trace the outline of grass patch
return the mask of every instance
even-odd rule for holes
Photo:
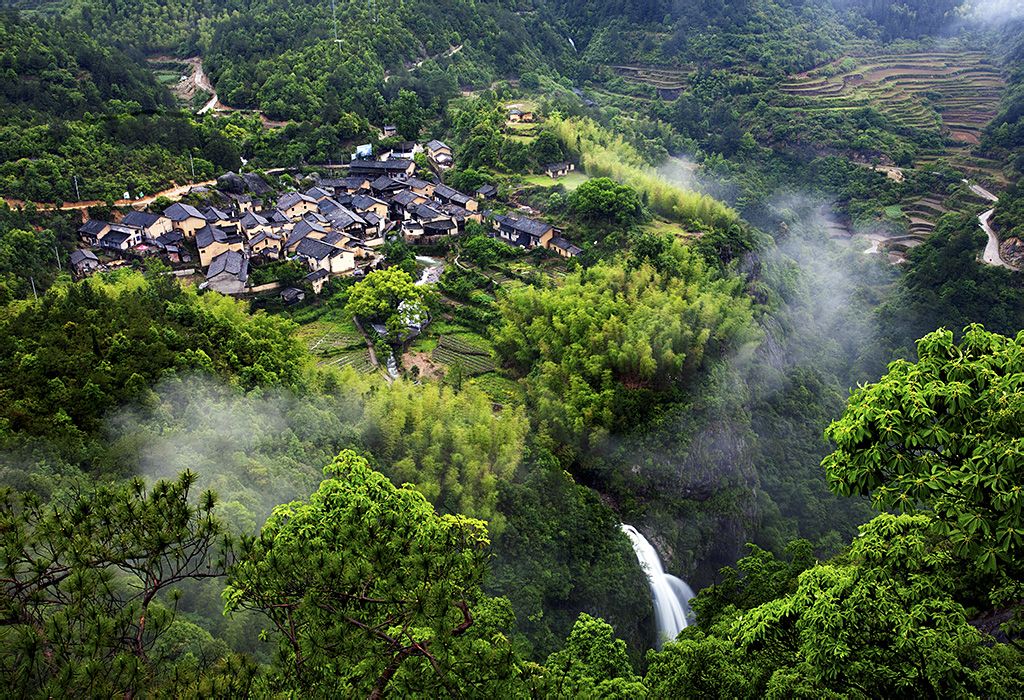
[[[474,386],[482,390],[495,403],[504,406],[510,406],[521,405],[525,399],[522,388],[518,382],[493,371],[472,378],[465,383]]]
[[[545,187],[552,187],[556,185],[562,185],[568,191],[573,191],[589,179],[585,173],[574,171],[560,178],[554,179],[542,174],[532,175],[524,177],[524,181],[530,184]]]

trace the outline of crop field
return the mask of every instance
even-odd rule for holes
[[[493,371],[496,367],[489,350],[460,338],[449,336],[441,336],[432,354],[434,360],[449,366],[460,364],[467,376],[478,375]]]
[[[938,131],[954,145],[969,146],[977,145],[983,128],[996,114],[1005,83],[1002,76],[984,52],[971,51],[937,51],[902,54],[886,54],[844,58],[790,78],[780,86],[794,108],[821,110],[841,110],[873,105],[903,127],[925,131]]]
[[[649,85],[660,91],[672,92],[684,90],[688,85],[688,77],[691,72],[691,69],[685,69],[636,65],[613,65],[607,66],[624,79]]]
[[[374,371],[364,339],[350,323],[314,322],[300,328],[298,336],[306,345],[319,364],[342,367],[350,366],[362,373],[370,373]]]

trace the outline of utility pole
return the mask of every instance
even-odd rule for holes
[[[30,280],[32,288],[33,294],[35,300],[38,301],[38,298],[34,282],[34,278],[30,275]]]
[[[76,174],[73,174],[73,178],[77,201],[82,201],[81,198],[78,182]]]
[[[192,154],[190,149],[189,155],[190,159],[190,165],[192,177],[192,181],[194,182],[196,178],[195,173],[194,166],[194,162]]]
[[[338,31],[338,24],[336,12],[336,0],[331,0],[331,4],[333,23],[334,42],[338,49],[339,56],[342,56],[341,44]]]
[[[57,261],[58,270],[62,272],[62,268],[60,259],[57,244],[56,246],[56,242],[54,245],[54,249],[55,257]]]

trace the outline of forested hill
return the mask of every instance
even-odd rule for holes
[[[223,101],[230,106],[260,108],[270,116],[285,119],[313,118],[326,109],[355,112],[373,119],[380,115],[382,85],[384,99],[395,96],[402,87],[414,86],[424,105],[456,95],[459,85],[489,86],[498,77],[508,77],[549,62],[557,69],[571,46],[537,10],[514,11],[504,2],[456,0],[378,0],[336,3],[337,46],[332,3],[315,0],[220,0],[123,3],[110,0],[73,0],[68,16],[93,35],[152,54],[201,55]],[[415,66],[415,75],[396,75]]]

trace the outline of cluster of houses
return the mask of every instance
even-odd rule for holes
[[[388,240],[401,238],[411,243],[431,242],[463,231],[467,221],[484,222],[479,200],[493,198],[498,191],[488,184],[471,196],[439,183],[416,177],[414,161],[406,156],[425,150],[417,144],[400,144],[379,157],[355,159],[348,165],[345,177],[321,178],[306,190],[285,192],[271,205],[261,206],[247,196],[232,196],[230,208],[198,207],[178,201],[159,214],[131,210],[117,223],[88,220],[79,229],[79,235],[88,248],[75,251],[70,262],[80,277],[102,268],[96,251],[120,257],[161,256],[174,265],[183,266],[197,261],[205,276],[204,286],[230,295],[256,291],[249,283],[249,266],[282,259],[298,260],[309,268],[306,281],[316,294],[332,276],[359,274],[379,261],[378,248]],[[561,237],[550,224],[522,217],[492,215],[494,237],[527,248],[545,247],[564,257],[573,257],[582,251]],[[434,164],[451,163],[451,150],[440,141],[430,141],[424,148]]]

